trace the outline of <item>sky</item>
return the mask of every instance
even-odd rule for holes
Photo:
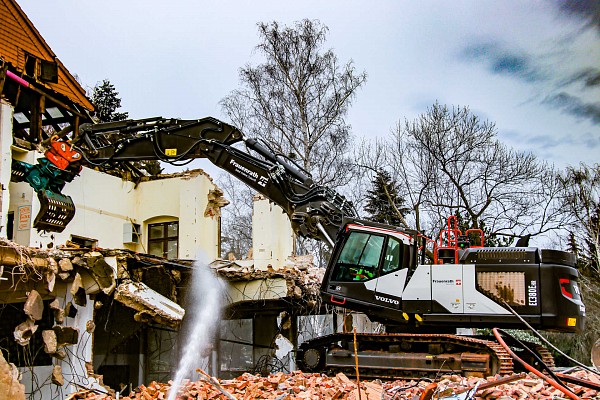
[[[357,139],[388,136],[399,121],[414,120],[436,101],[449,106],[466,106],[483,119],[495,122],[499,139],[515,149],[530,152],[560,168],[581,163],[600,163],[600,2],[596,1],[546,1],[480,0],[476,1],[328,0],[281,1],[203,0],[102,0],[16,0],[61,61],[89,90],[104,79],[110,79],[122,99],[122,111],[127,111],[132,119],[157,116],[190,119],[212,116],[226,121],[218,101],[240,86],[239,69],[248,64],[259,64],[257,23],[274,21],[289,25],[304,18],[317,19],[329,28],[326,47],[333,49],[341,62],[352,61],[358,71],[367,71],[367,82],[359,90],[346,118]]]

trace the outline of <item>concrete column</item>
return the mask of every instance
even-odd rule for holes
[[[258,195],[254,199],[252,226],[254,268],[264,270],[270,265],[276,270],[283,267],[288,257],[293,255],[294,245],[294,234],[288,216],[281,208],[262,196]]]
[[[10,200],[9,186],[11,174],[12,154],[11,148],[12,140],[12,127],[13,107],[7,102],[0,100],[0,190],[0,237],[7,237],[6,225],[9,208],[9,198]]]

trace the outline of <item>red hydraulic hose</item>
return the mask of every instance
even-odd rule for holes
[[[577,400],[581,400],[581,398],[575,394],[571,392],[559,384],[555,381],[547,377],[542,373],[527,363],[515,354],[505,342],[497,328],[492,329],[494,335],[501,346],[510,354],[512,358],[519,362],[524,367],[529,371],[533,373],[537,376],[541,378],[549,384],[559,390],[572,399]]]

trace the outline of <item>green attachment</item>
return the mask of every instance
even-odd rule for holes
[[[27,182],[37,193],[40,204],[40,210],[34,221],[33,227],[39,230],[50,232],[62,232],[75,215],[75,206],[70,196],[60,193],[66,182],[70,182],[76,175],[76,172],[61,170],[55,166],[46,158],[40,158],[37,165],[33,165],[13,159],[11,181],[16,182]]]

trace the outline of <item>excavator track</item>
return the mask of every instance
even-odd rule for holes
[[[513,373],[513,362],[511,356],[495,341],[464,336],[445,334],[357,334],[357,354],[360,376],[367,378],[389,379],[434,377],[444,374],[459,374],[467,376],[486,376]],[[354,335],[349,333],[339,333],[318,338],[302,344],[300,348],[297,361],[301,368],[308,371],[317,371],[333,374],[341,372],[349,376],[356,376],[354,346]]]

